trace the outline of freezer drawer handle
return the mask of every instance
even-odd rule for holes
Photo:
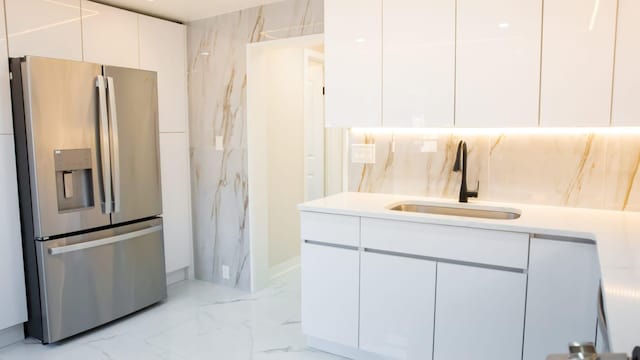
[[[102,181],[104,196],[104,204],[103,211],[106,215],[112,213],[112,200],[111,179],[110,148],[109,129],[107,107],[107,101],[105,81],[103,76],[99,75],[96,80],[96,87],[98,88],[99,102],[100,132],[100,149],[102,172]]]
[[[111,161],[113,177],[114,210],[114,213],[119,213],[121,208],[121,185],[120,167],[119,144],[119,140],[118,123],[116,101],[114,81],[113,77],[106,77],[109,102],[109,120],[111,149]]]
[[[161,231],[163,229],[163,225],[157,225],[145,229],[133,232],[115,236],[103,239],[70,245],[52,248],[49,249],[49,255],[56,255],[88,249],[112,244],[136,238],[153,233]]]

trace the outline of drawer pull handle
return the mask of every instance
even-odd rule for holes
[[[77,251],[108,245],[132,239],[156,232],[161,231],[163,227],[162,225],[158,225],[144,229],[132,232],[98,240],[85,242],[71,245],[51,248],[49,250],[49,255],[57,255]]]

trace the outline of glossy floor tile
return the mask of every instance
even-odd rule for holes
[[[306,347],[301,331],[300,316],[300,276],[297,270],[277,279],[272,286],[262,291],[252,294],[200,281],[187,281],[172,285],[169,289],[169,297],[167,301],[129,317],[58,344],[44,346],[31,338],[0,350],[0,360],[21,359],[183,359],[231,360],[240,359],[316,360],[341,358]]]

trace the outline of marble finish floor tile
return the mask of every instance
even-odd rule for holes
[[[168,300],[134,315],[60,343],[44,346],[37,341],[31,339],[0,349],[0,360],[25,359],[63,359],[67,360],[82,359],[148,359],[267,360],[271,359],[286,360],[328,360],[341,358],[307,347],[301,331],[300,316],[300,271],[294,271],[276,280],[271,287],[253,294],[200,281],[186,281],[170,286]]]

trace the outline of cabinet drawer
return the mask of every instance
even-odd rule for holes
[[[314,241],[341,245],[350,246],[359,246],[360,234],[360,217],[308,212],[301,212],[301,234],[302,240]]]
[[[435,258],[512,268],[527,269],[529,234],[467,228],[461,227],[405,222],[398,221],[362,218],[362,230],[361,246],[365,248],[423,256]]]

